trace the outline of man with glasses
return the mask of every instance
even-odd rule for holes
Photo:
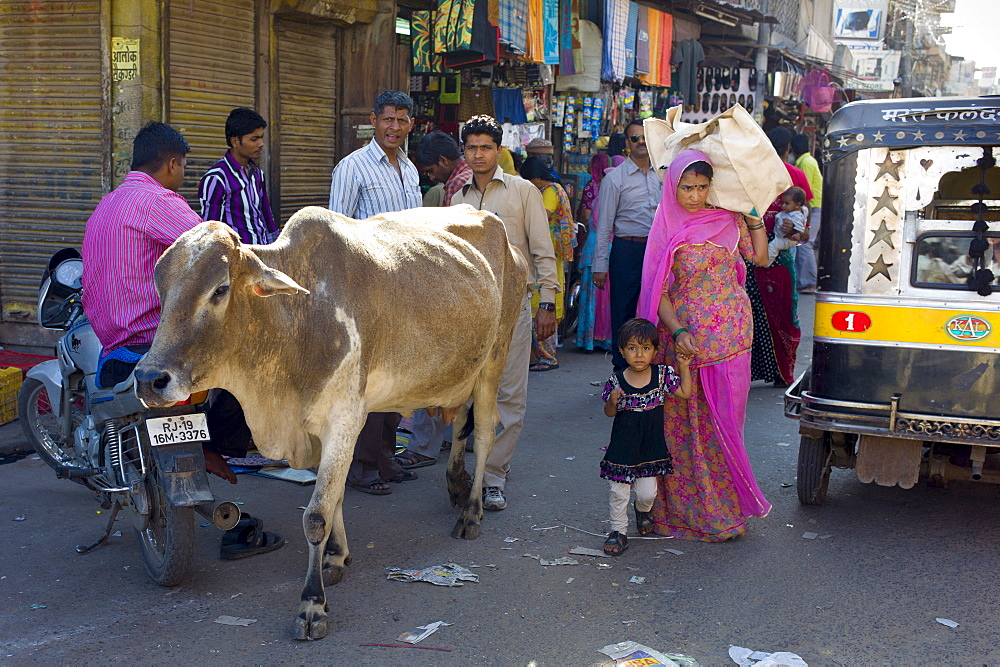
[[[600,186],[596,230],[597,235],[595,255],[593,262],[593,284],[601,290],[610,279],[611,330],[616,333],[624,322],[635,316],[640,293],[643,262],[648,234],[662,194],[662,184],[651,166],[642,121],[635,118],[626,128],[626,144],[630,151],[629,158],[603,178]],[[613,367],[620,371],[628,366],[617,346],[613,346]]]

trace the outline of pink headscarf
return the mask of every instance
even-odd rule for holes
[[[740,234],[734,213],[723,209],[707,208],[694,212],[687,211],[677,200],[676,193],[682,173],[692,164],[701,160],[710,164],[708,156],[697,150],[688,150],[679,154],[669,166],[664,181],[662,197],[655,214],[646,246],[642,277],[642,285],[637,316],[658,323],[658,308],[661,295],[673,282],[672,266],[677,248],[683,245],[710,242],[732,252],[736,251]],[[745,264],[741,261],[737,261],[737,272],[741,287],[745,281]]]

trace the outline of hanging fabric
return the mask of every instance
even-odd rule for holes
[[[673,16],[665,12],[659,12],[660,16],[660,62],[659,73],[656,86],[665,87],[671,87],[672,77],[671,69]]]
[[[442,56],[443,65],[448,68],[457,69],[492,65],[498,63],[499,49],[499,29],[489,22],[489,0],[461,0],[461,7],[457,11],[454,4],[450,9],[448,16],[453,23],[435,30],[435,36],[443,34],[444,46],[435,43],[435,48]],[[442,0],[438,14],[442,14],[444,5],[454,0]],[[440,23],[438,15],[435,21],[436,26]]]
[[[606,0],[604,7],[604,54],[602,66],[602,78],[608,81],[617,82],[622,82],[625,76],[625,41],[628,23],[629,0]]]
[[[559,58],[560,74],[570,75],[576,73],[573,51],[574,15],[574,0],[559,0]]]
[[[647,85],[656,85],[659,76],[660,60],[660,53],[662,46],[662,40],[660,36],[661,26],[660,16],[661,12],[651,8],[647,8],[648,45],[648,72],[644,75],[640,74],[638,79]]]
[[[541,64],[544,60],[544,0],[528,0],[527,25],[527,48],[524,59],[529,62]]]
[[[471,48],[475,7],[475,0],[440,0],[434,19],[434,52],[442,54]]]
[[[433,51],[433,24],[435,11],[414,11],[411,16],[410,24],[411,36],[411,46],[413,63],[412,72],[416,74],[439,74],[444,73],[440,55]]]
[[[635,2],[630,1],[629,6],[625,42],[625,75],[628,77],[634,77],[636,72],[636,45],[638,22],[639,5]]]
[[[543,64],[554,65],[559,65],[559,0],[543,0],[542,8],[543,30],[543,48],[542,59]]]
[[[501,34],[500,41],[511,53],[521,55],[527,52],[527,36],[528,14],[529,5],[528,0],[499,0],[498,5],[499,26]]]
[[[650,40],[648,22],[648,14],[650,10],[644,5],[638,5],[635,58],[635,70],[637,75],[648,74],[650,70],[649,69]]]

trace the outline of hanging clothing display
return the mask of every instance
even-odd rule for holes
[[[671,64],[673,36],[673,16],[665,12],[658,12],[661,27],[660,32],[661,45],[660,54],[660,65],[656,85],[662,87],[670,87],[672,82],[672,73]]]
[[[606,0],[604,8],[604,50],[601,76],[604,80],[621,83],[625,76],[625,41],[628,24],[629,0]]]
[[[627,77],[634,77],[636,72],[636,44],[638,21],[639,5],[635,2],[629,2],[629,7],[625,41],[625,72]]]
[[[649,74],[650,62],[649,56],[650,50],[650,38],[648,24],[648,16],[649,8],[641,4],[638,9],[635,53],[636,57],[635,70],[638,75],[645,74]]]
[[[529,62],[542,64],[544,60],[544,41],[545,37],[544,22],[544,0],[527,0],[527,49],[523,59]]]
[[[529,0],[499,0],[498,7],[499,25],[501,33],[500,41],[512,54],[525,54],[527,50],[527,33]]]
[[[492,88],[492,94],[496,120],[501,123],[523,124],[528,122],[521,88]]]
[[[559,59],[560,73],[571,75],[576,73],[576,69],[573,51],[574,29],[576,14],[577,0],[559,0]]]
[[[638,77],[642,83],[653,86],[658,79],[660,63],[660,53],[663,43],[660,35],[661,25],[659,11],[651,8],[646,8],[647,12],[648,42],[648,66],[646,74]]]
[[[706,58],[702,45],[696,39],[685,39],[678,44],[671,62],[678,67],[678,74],[675,86],[680,92],[687,104],[694,100],[697,90],[697,66]]]
[[[542,63],[550,65],[558,65],[560,61],[559,46],[560,41],[559,34],[559,0],[543,0],[542,6],[543,40]]]
[[[433,51],[433,31],[434,11],[414,11],[411,16],[410,25],[411,34],[412,74],[440,74],[444,73],[440,55]]]

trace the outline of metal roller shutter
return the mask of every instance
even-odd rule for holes
[[[168,11],[168,123],[184,135],[191,147],[182,192],[195,210],[200,213],[197,191],[199,178],[226,152],[225,123],[229,113],[234,107],[255,107],[255,3],[244,0],[170,0]]]
[[[53,3],[0,0],[0,134],[4,138],[0,143],[0,301],[3,321],[33,322],[38,285],[45,264],[54,251],[64,246],[80,246],[86,221],[105,191],[109,158],[107,144],[103,139],[100,0]]]
[[[278,74],[278,94],[275,102],[278,121],[278,177],[280,216],[282,223],[300,208],[310,205],[327,206],[329,198],[330,177],[336,158],[336,128],[339,74],[339,29],[330,24],[309,24],[280,18],[276,20]]]

